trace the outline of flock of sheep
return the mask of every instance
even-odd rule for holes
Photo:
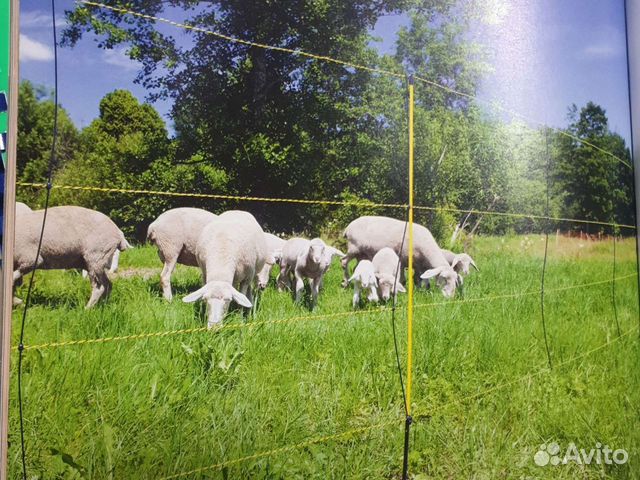
[[[285,240],[264,231],[252,214],[236,209],[217,215],[198,208],[176,208],[163,213],[148,227],[147,240],[157,247],[159,256],[164,265],[159,277],[164,299],[172,301],[171,276],[177,264],[200,267],[204,286],[182,298],[184,302],[206,301],[208,327],[220,326],[231,302],[247,308],[252,308],[254,287],[267,288],[272,266],[279,263],[280,269],[276,282],[279,290],[294,290],[296,302],[301,302],[306,278],[311,288],[312,306],[317,303],[324,276],[335,256],[340,257],[344,273],[343,287],[354,284],[353,307],[359,306],[362,291],[370,302],[387,301],[398,292],[404,292],[404,269],[408,260],[407,222],[380,216],[363,216],[350,223],[344,232],[348,247],[346,254],[317,238],[310,240],[296,237]],[[131,247],[121,230],[103,213],[77,206],[61,206],[48,209],[40,255],[35,259],[44,215],[44,210],[33,210],[19,201],[16,205],[16,229],[14,263],[14,284],[18,285],[22,276],[33,270],[34,265],[39,269],[83,269],[91,282],[92,294],[85,308],[90,308],[110,293],[111,285],[107,272],[117,269],[119,253]],[[414,269],[426,287],[432,279],[447,298],[452,297],[471,267],[478,268],[468,254],[457,254],[440,248],[427,228],[414,223]],[[354,258],[359,262],[351,276],[349,270],[349,264]]]

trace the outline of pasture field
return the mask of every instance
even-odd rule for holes
[[[373,425],[371,429],[216,468],[190,473],[178,478],[251,479],[397,479],[401,465],[404,417],[389,311],[360,313],[268,324],[258,322],[351,311],[351,291],[340,288],[341,270],[336,262],[329,272],[318,308],[311,312],[271,286],[263,293],[255,317],[243,318],[238,310],[224,321],[238,328],[26,350],[24,360],[25,432],[29,478],[158,479],[270,450]],[[413,479],[580,478],[640,478],[640,389],[638,315],[635,244],[631,238],[617,244],[616,306],[622,337],[618,339],[610,283],[553,291],[560,288],[612,279],[612,241],[588,242],[550,236],[546,283],[545,310],[553,367],[549,372],[542,331],[539,294],[505,297],[510,294],[540,291],[544,237],[477,237],[471,251],[481,271],[466,278],[463,292],[446,302],[439,292],[420,290],[416,293],[414,352],[414,422],[410,462]],[[179,266],[174,276],[175,300],[169,304],[161,298],[159,283],[160,262],[151,246],[124,251],[110,300],[90,312],[83,309],[90,285],[76,272],[38,272],[25,337],[26,345],[203,327],[203,305],[181,303],[180,298],[200,285],[198,270]],[[591,450],[599,443],[629,451],[627,464],[537,466],[533,459],[541,444],[552,442]],[[16,380],[16,358],[14,351],[10,436],[10,478],[21,478]],[[396,318],[401,360],[405,363],[406,313],[399,307]],[[18,343],[21,306],[14,312],[13,345]]]

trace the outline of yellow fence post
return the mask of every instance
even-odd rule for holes
[[[408,86],[409,94],[409,104],[408,108],[409,124],[409,183],[408,202],[409,206],[408,215],[408,270],[407,291],[408,295],[407,318],[407,377],[406,410],[408,415],[411,415],[412,372],[413,336],[413,304],[414,276],[413,261],[414,237],[413,232],[414,174],[414,92],[413,77],[410,77]]]
[[[414,285],[413,276],[413,213],[414,205],[413,203],[414,177],[414,83],[413,76],[409,76],[408,83],[408,119],[409,141],[409,155],[408,178],[409,185],[408,200],[408,262],[407,285],[407,363],[406,367],[407,371],[406,385],[405,406],[406,415],[405,428],[403,464],[403,472],[402,476],[403,480],[408,479],[408,460],[410,432],[410,427],[412,422],[411,411],[413,350],[413,290]]]

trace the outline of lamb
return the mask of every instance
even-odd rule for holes
[[[269,251],[273,260],[272,262],[267,261],[262,269],[258,274],[258,285],[260,289],[265,289],[269,281],[271,270],[274,264],[279,262],[282,255],[282,249],[286,241],[270,233],[265,233],[265,237]]]
[[[378,251],[374,256],[372,262],[374,269],[374,273],[377,280],[379,293],[382,300],[386,302],[390,299],[392,292],[394,295],[394,300],[397,292],[405,293],[406,291],[399,279],[401,266],[398,255],[389,247],[385,247]]]
[[[406,222],[382,216],[363,216],[350,223],[345,230],[344,235],[347,239],[348,249],[346,256],[341,260],[344,271],[344,286],[348,285],[348,265],[351,259],[355,258],[359,260],[372,259],[375,254],[384,247],[392,248],[396,253],[400,253],[403,267],[407,265],[408,258],[408,230],[405,235]],[[424,272],[420,277],[424,279],[435,278],[445,297],[449,298],[454,295],[458,275],[447,261],[429,230],[422,226],[414,223],[413,227],[414,239],[414,258],[415,270]]]
[[[295,291],[295,296],[297,304],[301,301],[304,288],[304,278],[308,278],[311,284],[312,300],[312,306],[316,305],[323,278],[330,265],[332,256],[341,253],[336,249],[328,246],[319,238],[308,240],[301,238],[293,238],[288,240],[282,248],[281,269],[278,279],[278,283],[280,290],[285,285],[290,283],[289,277],[292,272],[296,280]]]
[[[183,298],[183,302],[190,303],[203,298],[207,303],[208,328],[221,326],[231,300],[248,309],[252,307],[252,286],[257,272],[261,270],[269,257],[268,247],[263,230],[251,215],[246,212],[226,212],[205,226],[198,240],[195,252],[198,265],[200,267],[205,285],[201,288]]]
[[[367,260],[361,260],[357,265],[352,276],[348,280],[354,284],[354,292],[352,304],[354,308],[357,307],[360,302],[360,293],[361,289],[369,292],[367,298],[370,302],[377,303],[379,300],[377,292],[378,282],[375,275],[373,262]]]
[[[164,298],[170,302],[173,298],[171,286],[171,276],[177,263],[189,266],[198,266],[195,252],[198,240],[205,226],[218,216],[202,209],[184,207],[172,209],[161,214],[148,228],[147,239],[158,248],[158,257],[164,264],[160,277],[160,283]]]
[[[34,259],[38,269],[86,269],[92,286],[92,292],[86,308],[92,308],[103,296],[107,298],[111,290],[111,283],[106,273],[110,265],[115,252],[131,248],[120,229],[105,215],[96,211],[76,206],[59,206],[48,209],[44,233],[40,255],[35,259],[44,214],[44,210],[21,213],[16,225],[14,261],[14,282],[34,269]]]

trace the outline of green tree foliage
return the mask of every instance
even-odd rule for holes
[[[569,110],[570,125],[567,129],[568,135],[558,134],[555,141],[554,175],[557,182],[556,194],[562,198],[566,216],[599,221],[633,223],[632,199],[633,189],[631,169],[618,159],[630,164],[630,153],[623,138],[609,130],[606,111],[600,106],[590,102],[579,110],[574,104]],[[589,231],[598,230],[598,227],[590,226]],[[580,143],[576,138],[589,143]]]
[[[55,178],[58,183],[181,192],[340,200],[364,204],[346,207],[264,203],[239,204],[192,197],[145,196],[57,190],[55,202],[82,204],[105,212],[124,228],[142,237],[147,224],[164,209],[190,204],[217,211],[227,208],[250,208],[268,229],[279,231],[339,230],[357,215],[375,213],[402,217],[402,210],[374,209],[369,203],[407,203],[408,150],[407,87],[402,79],[225,41],[202,32],[190,32],[192,42],[177,41],[151,20],[79,4],[68,16],[65,44],[72,45],[87,33],[94,34],[101,49],[127,44],[129,56],[143,64],[137,80],[148,88],[150,99],[173,98],[174,139],[169,139],[164,121],[150,105],[140,103],[127,91],[110,92],[100,103],[100,115],[76,137],[76,144],[65,154]],[[136,3],[135,11],[158,16],[168,7],[194,25],[241,39],[311,52],[399,72],[413,73],[447,88],[415,82],[415,201],[431,210],[419,210],[415,216],[444,241],[455,231],[478,232],[539,231],[545,224],[528,219],[457,213],[457,209],[521,212],[545,216],[547,183],[550,187],[549,215],[632,222],[631,177],[627,168],[612,157],[566,136],[491,116],[472,100],[488,64],[483,49],[466,34],[477,6],[472,0],[358,0],[353,2],[297,0],[291,2],[154,0]],[[591,103],[579,112],[574,107],[568,133],[625,159],[630,158],[623,139],[609,131],[605,111]],[[370,31],[382,14],[406,14],[409,23],[399,32],[395,53],[381,56],[371,45]],[[30,114],[48,103],[26,85],[24,133],[33,129],[45,135],[44,115]],[[25,180],[42,174],[42,155],[30,154],[21,174]],[[39,143],[25,135],[23,151],[42,151]]]
[[[41,87],[37,87],[28,81],[23,81],[20,85],[19,91],[17,163],[17,175],[20,180],[26,182],[45,182],[47,178],[53,138],[54,112],[54,104],[48,91]],[[75,158],[79,144],[79,135],[76,129],[64,108],[60,107],[58,113],[58,137],[54,170],[61,169]],[[19,200],[25,201],[31,204],[37,204],[39,196],[28,190],[20,190]]]
[[[158,191],[207,192],[215,191],[226,183],[226,175],[215,168],[197,161],[189,164],[176,164],[175,159],[175,150],[168,138],[164,122],[154,108],[147,104],[142,104],[128,91],[118,90],[106,95],[100,103],[99,116],[81,132],[79,154],[56,174],[55,181],[60,184],[154,190]],[[82,205],[99,210],[111,216],[117,223],[130,232],[135,230],[137,236],[142,237],[147,224],[164,209],[180,204],[180,199],[152,198],[116,193],[101,193],[86,191],[56,190],[55,202]]]

